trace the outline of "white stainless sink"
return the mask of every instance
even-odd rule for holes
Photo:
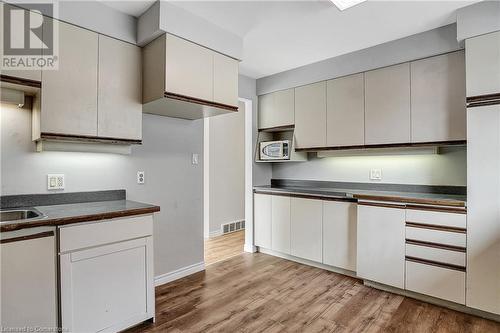
[[[0,224],[8,222],[21,222],[34,220],[39,219],[43,219],[45,216],[40,212],[33,208],[28,209],[12,209],[0,210]]]

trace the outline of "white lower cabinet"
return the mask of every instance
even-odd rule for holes
[[[291,255],[313,261],[318,262],[322,262],[322,222],[323,218],[322,205],[323,204],[321,200],[299,198],[291,197]]]
[[[393,208],[358,204],[357,229],[357,259],[356,264],[358,276],[365,279],[391,286],[404,289],[405,263],[405,213],[404,206],[401,208]]]
[[[443,267],[410,261],[406,261],[406,289],[412,291],[439,298],[461,304],[465,304],[465,273],[466,272]]]
[[[61,294],[61,322],[63,329],[72,332],[116,332],[154,317],[154,282],[153,259],[152,216],[149,215],[60,228],[60,272]],[[81,244],[81,248],[75,248],[74,244]]]
[[[290,254],[290,227],[291,221],[290,217],[291,207],[291,198],[288,196],[272,196],[272,216],[271,220],[272,222],[272,250],[280,252],[287,254]]]
[[[357,207],[356,203],[349,202],[329,201],[323,201],[323,263],[327,265],[333,266],[352,271],[356,271],[356,241]]]
[[[262,247],[270,249],[272,241],[271,235],[272,229],[271,218],[271,214],[272,196],[265,194],[254,194],[254,242],[256,246]]]

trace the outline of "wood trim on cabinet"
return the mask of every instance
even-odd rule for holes
[[[258,131],[263,132],[272,132],[285,131],[289,131],[294,130],[295,126],[294,124],[290,125],[277,126],[273,127],[263,128],[258,129]]]
[[[465,267],[451,264],[438,262],[430,260],[417,258],[408,256],[405,256],[405,260],[417,263],[424,264],[432,266],[454,270],[463,272],[467,272]]]
[[[54,231],[45,231],[47,232],[42,232],[35,234],[10,238],[6,239],[2,239],[0,240],[0,244],[4,244],[14,242],[23,241],[41,238],[53,236],[55,235]]]
[[[262,194],[278,196],[293,197],[307,199],[319,200],[328,201],[332,201],[353,202],[357,202],[357,200],[353,198],[349,197],[342,197],[326,196],[318,194],[319,195],[309,194],[296,193],[286,192],[271,192],[259,190],[254,190],[255,195],[256,194]]]
[[[465,202],[457,200],[457,201],[442,200],[438,199],[419,198],[415,198],[395,196],[374,195],[362,194],[355,194],[353,197],[362,200],[386,201],[405,203],[405,204],[410,203],[417,203],[433,205],[446,206],[465,207]]]
[[[0,77],[0,81],[19,85],[28,86],[37,88],[41,88],[41,83],[42,82],[33,80],[15,77],[1,74]]]
[[[455,246],[451,245],[447,245],[436,243],[424,241],[410,239],[406,239],[406,244],[416,245],[419,246],[428,247],[446,250],[458,252],[466,253],[466,248],[464,247]]]
[[[386,203],[370,202],[362,201],[358,201],[358,205],[371,206],[378,207],[391,208],[402,209],[406,209],[406,206],[404,205],[399,205]]]
[[[76,135],[57,133],[52,133],[42,132],[39,140],[53,140],[70,141],[74,141],[81,142],[79,141],[88,142],[104,143],[117,144],[142,144],[142,140],[125,139],[117,138],[112,138],[93,136],[80,135]]]
[[[487,94],[483,95],[471,96],[466,98],[466,103],[468,108],[484,106],[492,105],[496,105],[500,104],[500,93],[495,93],[491,94]]]
[[[467,141],[465,140],[455,140],[453,141],[424,142],[414,143],[405,143],[383,144],[364,145],[346,146],[332,146],[322,147],[300,148],[295,148],[295,151],[304,151],[313,152],[320,151],[343,150],[351,150],[355,149],[357,150],[375,148],[379,149],[382,148],[387,148],[420,147],[426,147],[458,145],[466,145]]]
[[[181,101],[199,104],[211,107],[222,109],[229,111],[236,112],[238,111],[238,106],[227,105],[225,104],[215,102],[183,95],[174,93],[166,92],[165,91],[164,96],[164,97]]]
[[[463,214],[467,214],[467,209],[466,207],[462,208],[448,207],[441,207],[425,206],[417,205],[407,204],[406,208],[408,209],[415,210],[430,211],[441,212],[452,213]]]
[[[406,227],[412,227],[416,228],[434,230],[450,232],[466,234],[466,229],[455,227],[444,226],[427,224],[411,222],[412,221],[406,221]]]

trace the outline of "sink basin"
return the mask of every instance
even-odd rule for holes
[[[0,210],[0,219],[1,223],[8,222],[12,222],[14,221],[18,222],[27,221],[37,219],[41,219],[45,217],[42,213],[35,209],[11,209],[7,210]]]

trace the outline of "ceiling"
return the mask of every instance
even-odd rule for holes
[[[254,78],[258,78],[369,47],[452,23],[456,21],[455,10],[468,5],[478,0],[460,1],[449,0],[443,1],[377,1],[371,0],[341,12],[329,0],[291,1],[234,1],[171,1],[176,5],[222,28],[229,30],[243,39],[243,58],[240,64],[240,73]],[[155,1],[144,1],[104,1],[107,5],[131,15],[139,16]]]

